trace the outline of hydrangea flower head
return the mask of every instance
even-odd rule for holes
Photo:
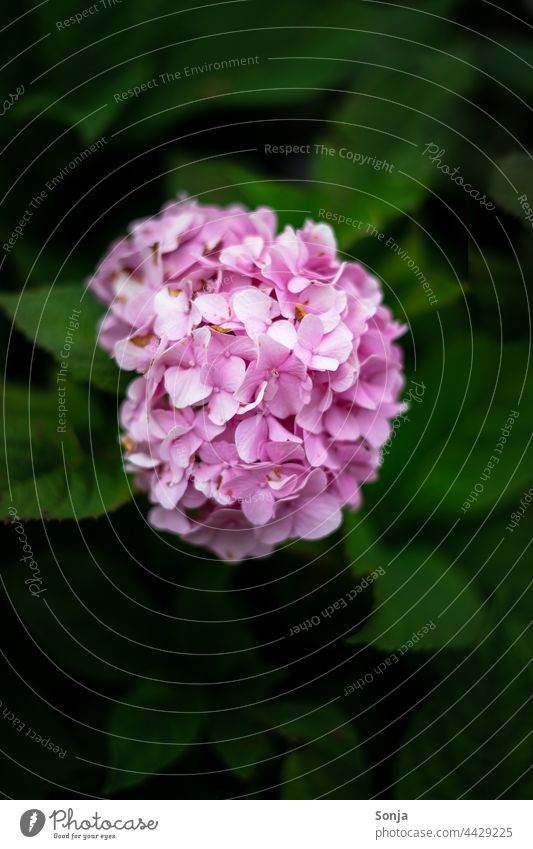
[[[100,328],[100,342],[122,369],[134,372],[121,412],[126,467],[153,504],[148,518],[155,528],[171,531],[229,561],[269,554],[277,543],[296,538],[315,540],[331,533],[341,524],[341,509],[359,507],[361,485],[376,478],[381,448],[390,435],[390,420],[404,409],[398,398],[403,385],[401,351],[395,340],[404,331],[383,304],[379,283],[359,264],[339,260],[335,237],[329,225],[309,221],[299,230],[288,227],[278,234],[275,212],[263,207],[251,213],[239,206],[203,206],[187,199],[167,204],[156,217],[132,223],[127,236],[112,245],[88,285],[109,308]]]

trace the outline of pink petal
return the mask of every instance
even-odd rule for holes
[[[257,342],[259,353],[257,363],[257,369],[263,371],[269,371],[274,368],[278,368],[287,358],[289,353],[286,346],[283,345],[266,335],[259,335]]]
[[[157,479],[151,490],[151,495],[153,500],[158,502],[164,508],[168,510],[173,510],[181,498],[187,487],[187,480],[185,476],[178,482],[174,482],[165,478],[161,478]]]
[[[191,528],[190,523],[186,516],[177,509],[168,509],[158,506],[151,510],[148,517],[150,522],[154,527],[180,534],[188,532]]]
[[[221,325],[230,318],[230,310],[226,299],[223,295],[217,294],[203,294],[197,296],[194,302],[204,320],[211,324]]]
[[[319,468],[325,464],[328,456],[328,440],[321,435],[308,434],[304,440],[304,445],[307,458],[311,466]]]
[[[324,335],[324,331],[322,323],[318,317],[309,313],[301,321],[298,331],[298,341],[301,346],[309,351],[313,351],[317,349]]]
[[[208,415],[212,422],[218,425],[223,425],[231,419],[236,413],[239,407],[239,401],[234,398],[233,395],[223,390],[219,391],[214,391],[209,402],[208,408]]]
[[[117,342],[114,347],[114,356],[121,369],[130,370],[146,371],[157,351],[158,343],[158,339],[154,336],[146,345],[138,345],[131,340],[139,337],[128,337]]]
[[[343,407],[336,405],[329,409],[324,415],[324,421],[327,431],[337,440],[353,440],[358,438],[361,434],[361,427],[359,419],[359,412],[357,408]]]
[[[291,322],[284,320],[278,320],[272,324],[268,331],[269,338],[273,339],[280,344],[292,350],[296,344],[297,336],[294,326]]]
[[[128,454],[127,459],[128,462],[140,468],[148,469],[152,469],[158,466],[161,462],[159,458],[142,452]]]
[[[264,416],[260,415],[256,415],[240,422],[235,431],[235,442],[239,455],[244,462],[252,463],[259,459],[262,445],[266,441],[268,428]]]
[[[353,336],[349,329],[342,323],[332,331],[324,336],[319,345],[317,352],[324,357],[330,357],[334,359],[339,363],[345,362],[352,351]]]
[[[236,392],[241,385],[245,377],[246,367],[244,362],[240,357],[230,356],[231,357],[221,359],[220,363],[215,365],[217,382],[214,384],[231,393]]]
[[[318,539],[330,534],[338,528],[342,521],[342,516],[337,498],[330,494],[324,493],[308,501],[300,510],[296,510],[294,520],[294,526],[295,535],[308,540]]]
[[[270,297],[259,289],[251,287],[247,289],[238,291],[234,296],[232,306],[234,312],[239,320],[245,323],[250,319],[258,319],[266,324],[270,322],[271,318],[270,311],[271,307],[274,303]]]
[[[201,368],[196,368],[184,369],[177,367],[171,367],[166,370],[164,380],[165,388],[169,395],[172,405],[177,408],[183,408],[197,403],[207,398],[212,391],[212,387],[204,383],[201,377]]]
[[[290,514],[279,518],[277,517],[264,526],[259,528],[257,532],[261,540],[265,543],[274,545],[278,543],[286,540],[293,536],[292,530],[293,524],[293,518]]]
[[[297,413],[301,407],[302,401],[300,394],[301,383],[300,379],[289,374],[282,373],[277,381],[277,390],[275,396],[268,402],[268,406],[271,413],[281,419],[284,419]],[[271,385],[275,384],[272,380]]]
[[[283,442],[290,441],[298,443],[302,442],[301,438],[285,427],[282,424],[278,419],[270,416],[268,418],[268,435],[270,440],[276,442]]]
[[[243,414],[255,408],[263,401],[268,384],[268,381],[263,381],[257,388],[257,393],[255,399],[248,404],[242,404],[239,408],[239,414]],[[237,393],[235,393],[235,397],[237,397]]]
[[[268,488],[258,488],[248,497],[243,499],[242,504],[242,510],[247,519],[254,525],[263,525],[272,518],[274,510],[274,497]]]
[[[295,276],[291,278],[288,284],[288,288],[290,292],[297,293],[302,291],[309,286],[311,282],[308,278],[301,276]]]
[[[389,436],[391,428],[388,421],[377,411],[360,410],[359,417],[361,434],[365,436],[367,440],[373,448],[378,448],[386,442]]]
[[[339,366],[339,362],[336,358],[327,357],[316,354],[311,357],[310,366],[314,369],[321,371],[336,371]]]

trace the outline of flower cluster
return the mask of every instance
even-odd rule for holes
[[[109,308],[100,328],[100,342],[122,368],[136,372],[121,411],[126,465],[154,505],[148,519],[157,528],[172,531],[230,561],[268,554],[276,543],[293,538],[317,539],[339,527],[342,506],[359,507],[361,484],[375,478],[382,446],[390,435],[390,420],[404,409],[397,399],[402,388],[401,351],[394,341],[404,330],[381,303],[380,285],[360,264],[340,261],[331,227],[309,221],[299,230],[288,227],[278,235],[275,213],[266,207],[250,213],[239,206],[219,208],[185,200],[167,204],[158,216],[133,223],[127,236],[113,244],[88,285]]]

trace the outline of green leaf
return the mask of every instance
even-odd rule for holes
[[[324,89],[338,87],[351,72],[351,66],[331,60],[355,55],[373,63],[389,60],[394,51],[400,58],[413,53],[413,46],[401,38],[415,39],[422,43],[436,43],[446,38],[446,26],[434,16],[391,7],[356,6],[349,0],[339,0],[328,12],[328,26],[324,28],[324,9],[319,2],[296,0],[289,5],[277,4],[270,8],[260,27],[257,22],[257,9],[245,3],[222,3],[179,11],[167,3],[168,18],[151,23],[152,4],[146,11],[144,25],[103,43],[105,56],[110,48],[122,55],[125,51],[121,38],[130,48],[129,56],[146,55],[157,64],[146,77],[145,82],[152,84],[137,96],[127,98],[122,116],[129,137],[144,141],[168,132],[168,127],[188,121],[193,114],[271,106],[279,116],[279,106],[320,101],[324,96]],[[76,94],[84,104],[87,97],[87,113],[97,102],[98,87],[85,85]],[[428,6],[437,14],[447,14],[456,3],[449,0],[433,0]],[[135,55],[129,39],[142,36],[142,44]],[[278,132],[274,126],[266,131],[268,140],[276,141]],[[165,49],[161,50],[161,27],[165,28]],[[141,8],[134,12],[142,22]],[[175,37],[167,38],[167,26]],[[301,135],[308,137],[303,123]],[[116,109],[114,102],[109,102],[109,109]]]
[[[501,348],[478,330],[471,339],[465,335],[446,340],[444,350],[440,340],[435,340],[432,350],[421,361],[415,377],[407,380],[403,396],[410,408],[403,418],[397,420],[381,467],[379,489],[367,489],[367,503],[381,498],[378,518],[395,515],[397,523],[425,520],[434,513],[439,519],[465,521],[484,515],[497,501],[501,509],[512,502],[530,483],[531,434],[533,430],[533,408],[524,401],[533,393],[533,373],[529,367],[522,343],[507,344]]]
[[[144,782],[179,760],[197,738],[204,721],[204,705],[202,693],[197,687],[173,686],[144,681],[127,692],[123,700],[128,704],[118,704],[111,712],[108,729],[110,735],[111,771],[105,788],[107,793],[116,793]]]
[[[228,564],[204,564],[200,570],[194,560],[191,564],[182,564],[179,575],[179,582],[183,585],[174,593],[173,612],[176,618],[172,623],[169,638],[179,651],[189,654],[193,668],[191,674],[198,676],[200,680],[230,681],[243,675],[245,667],[248,674],[253,674],[257,659],[255,649],[255,642],[240,595],[232,590],[229,584],[233,574]]]
[[[78,380],[91,381],[96,387],[116,394],[119,389],[119,372],[114,362],[98,346],[97,339],[98,325],[103,313],[103,308],[90,293],[83,294],[83,287],[78,284],[57,284],[50,288],[28,290],[21,293],[0,295],[0,306],[29,340],[49,352],[59,364],[66,363],[62,368],[66,375]]]
[[[156,647],[164,644],[160,608],[151,591],[145,575],[133,561],[125,556],[118,558],[113,547],[114,533],[111,529],[90,527],[82,537],[74,525],[47,527],[48,544],[53,553],[39,544],[38,529],[34,526],[22,526],[39,570],[37,576],[41,580],[30,588],[29,583],[35,570],[26,563],[15,559],[3,572],[4,588],[10,604],[37,645],[35,653],[42,668],[55,665],[78,681],[95,681],[113,694],[116,683],[140,674],[171,655],[162,654]],[[167,677],[174,678],[173,659],[169,659],[170,673]]]
[[[209,734],[214,749],[224,764],[238,777],[244,781],[250,781],[254,776],[257,770],[261,768],[262,762],[272,758],[275,751],[271,732],[267,731],[262,723],[248,709],[239,712],[233,711],[215,714],[210,724]]]
[[[368,234],[367,225],[373,225],[381,230],[391,221],[415,210],[428,194],[428,188],[445,178],[424,152],[427,145],[433,143],[444,149],[453,136],[446,125],[456,121],[462,102],[458,95],[463,95],[473,82],[473,71],[455,57],[451,58],[440,53],[414,52],[411,57],[405,56],[405,44],[399,72],[390,71],[392,60],[386,60],[386,68],[376,67],[360,69],[352,85],[346,85],[355,93],[347,96],[344,107],[336,111],[334,123],[328,133],[319,140],[323,145],[313,162],[313,177],[321,183],[320,207],[336,215],[344,214],[361,223],[361,229],[347,228],[340,232],[341,248],[350,245],[354,239]],[[430,102],[431,109],[424,108]]]
[[[525,153],[511,153],[498,160],[494,169],[490,186],[490,192],[502,209],[520,219],[530,231],[533,224],[533,220],[526,220],[526,215],[533,214],[533,159]],[[525,208],[522,204],[529,204],[529,210]],[[522,201],[519,199],[525,195]]]
[[[382,279],[386,298],[397,318],[408,324],[421,316],[439,311],[464,297],[465,284],[454,277],[455,264],[449,255],[443,256],[428,236],[419,227],[411,226],[402,229],[398,235],[383,234],[379,231],[358,245],[358,258]]]
[[[533,64],[533,46],[524,29],[512,31],[508,31],[504,27],[498,34],[497,38],[474,39],[472,43],[473,61],[480,72],[487,74],[484,79],[485,84],[493,89],[492,93],[493,97],[499,97],[510,106],[515,104],[520,111],[525,104],[521,104],[517,97],[521,95],[527,99],[533,94],[533,83],[529,72]]]
[[[9,387],[6,396],[5,442],[1,440],[0,459],[5,473],[1,488],[0,516],[5,519],[9,516],[8,509],[11,505],[21,519],[58,519],[95,517],[116,509],[132,498],[131,483],[124,471],[116,430],[109,426],[104,435],[93,433],[93,450],[84,451],[66,411],[66,420],[59,418],[57,390],[29,390],[22,387]],[[62,400],[68,408],[68,393]]]
[[[424,798],[443,799],[472,798],[476,799],[511,798],[530,798],[518,789],[531,766],[531,676],[513,651],[512,642],[500,627],[493,638],[476,651],[463,665],[438,667],[438,683],[423,705],[416,710],[401,744],[395,767],[395,797],[406,799]]]
[[[174,154],[170,160],[171,172],[167,180],[171,197],[184,191],[196,198],[202,203],[212,203],[222,205],[240,202],[251,209],[266,204],[276,211],[280,228],[290,222],[294,227],[303,223],[312,205],[312,188],[307,184],[300,185],[295,180],[270,177],[248,166],[240,154],[198,158],[196,154]]]
[[[530,314],[529,305],[531,298],[531,282],[533,278],[533,241],[527,232],[523,231],[521,240],[513,237],[513,254],[510,249],[499,252],[470,244],[468,256],[468,290],[480,324],[486,333],[491,333],[495,339],[514,342],[521,336],[525,337],[529,334]]]
[[[69,715],[60,715],[55,704],[48,703],[42,696],[42,690],[34,678],[30,687],[6,665],[2,677],[3,694],[2,709],[2,721],[0,725],[0,746],[6,762],[10,764],[9,773],[10,791],[24,798],[39,790],[43,798],[62,791],[66,792],[81,785],[82,775],[76,755],[80,751],[76,725]],[[91,787],[91,779],[86,776],[84,791],[91,794],[99,792],[97,787]]]
[[[352,644],[369,643],[372,647],[385,651],[428,651],[445,645],[449,648],[463,647],[477,640],[483,630],[483,615],[480,609],[481,602],[473,585],[469,586],[466,577],[456,565],[448,564],[445,558],[428,549],[410,545],[407,550],[399,554],[382,554],[381,566],[385,572],[373,584],[375,595],[375,608],[366,625],[347,641]]]
[[[291,748],[284,760],[280,781],[282,797],[288,799],[343,798],[366,798],[369,792],[360,739],[354,727],[335,704],[319,705],[281,700],[263,706],[261,713],[270,726],[287,741]]]
[[[264,661],[257,648],[257,637],[252,629],[245,594],[234,589],[232,585],[236,568],[230,564],[205,562],[199,570],[197,557],[193,555],[189,561],[181,562],[178,579],[173,573],[172,579],[181,585],[172,596],[172,610],[174,617],[168,628],[168,644],[178,652],[187,680],[200,683],[209,682],[215,685],[217,710],[228,709],[228,718],[235,716],[243,705],[252,705],[265,698],[279,685],[284,672],[278,665]],[[229,733],[225,736],[238,736]]]

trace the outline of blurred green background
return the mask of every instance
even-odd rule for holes
[[[531,796],[531,634],[532,424],[530,352],[533,174],[530,153],[533,50],[530,4],[519,4],[512,15],[492,4],[429,0],[408,6],[370,0],[276,3],[236,0],[190,9],[165,0],[50,1],[11,10],[0,34],[3,57],[0,343],[5,370],[0,506],[2,513],[0,741],[3,795],[18,798],[112,797],[167,798],[526,798]],[[269,204],[283,224],[330,217],[345,256],[362,262],[382,279],[386,301],[409,328],[403,340],[410,410],[393,433],[378,482],[366,487],[363,510],[327,541],[289,544],[269,559],[228,566],[147,527],[145,498],[134,493],[122,469],[116,415],[127,381],[94,345],[100,310],[83,286],[110,241],[137,217],[154,214],[163,202],[183,191],[215,203]],[[56,376],[68,318],[74,308],[82,310],[69,365],[67,434],[57,434]],[[301,154],[271,151],[274,146],[310,146]]]

